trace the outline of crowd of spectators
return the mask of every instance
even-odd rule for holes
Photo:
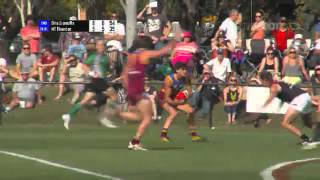
[[[178,62],[188,65],[188,75],[194,82],[209,83],[220,83],[216,86],[201,85],[195,89],[194,97],[196,109],[204,114],[208,114],[214,105],[220,101],[224,102],[225,110],[228,115],[228,124],[236,124],[236,118],[237,106],[242,99],[243,91],[238,84],[243,74],[235,59],[241,59],[240,64],[253,66],[255,76],[249,78],[257,78],[262,71],[271,71],[275,80],[282,80],[293,85],[312,80],[312,82],[317,83],[320,61],[320,22],[319,18],[315,21],[313,41],[307,41],[300,32],[296,32],[289,25],[286,17],[280,17],[277,28],[269,32],[272,36],[270,40],[266,41],[267,36],[266,19],[263,11],[256,11],[253,23],[250,28],[249,38],[251,42],[247,44],[241,33],[241,13],[233,9],[219,27],[211,39],[211,49],[208,55],[210,59],[202,64],[202,69],[197,78],[193,76],[194,67],[199,61],[195,55],[201,51],[200,45],[195,41],[195,35],[186,30],[182,30],[181,40],[172,51],[169,64],[173,70]],[[54,54],[50,45],[40,49],[41,34],[33,18],[27,17],[26,26],[21,29],[20,33],[23,40],[23,46],[21,52],[16,59],[16,68],[9,70],[5,59],[0,59],[0,76],[1,80],[8,77],[21,81],[62,82],[83,82],[90,76],[107,78],[113,68],[113,63],[124,56],[126,50],[123,46],[126,33],[124,24],[117,21],[114,32],[105,32],[100,40],[95,40],[95,47],[92,51],[86,47],[92,35],[84,32],[61,33],[59,43],[62,53]],[[152,38],[155,49],[159,49],[164,46],[170,38],[171,22],[159,12],[159,8],[147,5],[136,17],[146,24],[144,31],[139,31],[137,36],[148,36]],[[19,105],[28,108],[34,107],[36,103],[42,103],[40,92],[42,87],[36,84],[20,84],[13,85],[13,99],[6,109],[8,111]],[[72,89],[74,93],[71,103],[77,102],[85,90],[83,83],[70,85],[59,84],[56,100],[60,99],[68,89]],[[146,95],[153,99],[154,119],[158,119],[159,115],[156,104],[157,92],[153,87],[145,86]],[[118,13],[110,13],[109,20],[119,21]],[[261,48],[263,53],[255,56],[256,47]],[[246,49],[252,49],[248,54],[244,53]],[[314,69],[317,75],[311,75]],[[261,41],[262,46],[258,45]]]

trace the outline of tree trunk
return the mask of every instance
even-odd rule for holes
[[[32,7],[31,0],[27,0],[27,15],[32,15]]]
[[[25,9],[24,11],[25,7],[25,5],[24,1],[26,0],[20,0],[20,4],[18,0],[15,0],[14,2],[16,6],[19,11],[21,20],[21,24],[23,28],[25,25]]]
[[[122,1],[120,1],[123,8],[124,8],[126,16],[126,44],[127,48],[130,48],[136,35],[136,31],[137,17],[136,19],[137,13],[137,0],[126,0],[126,2]]]

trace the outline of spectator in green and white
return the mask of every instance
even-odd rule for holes
[[[35,83],[26,83],[27,82],[36,82],[36,80],[31,77],[29,71],[23,71],[25,72],[21,72],[21,79],[18,80],[25,82],[25,83],[15,83],[12,90],[13,94],[12,95],[13,98],[8,107],[4,108],[7,112],[10,111],[19,105],[22,109],[23,108],[29,109],[34,107],[36,103],[37,102],[41,104],[42,103],[41,96],[39,89],[40,89],[40,85]]]

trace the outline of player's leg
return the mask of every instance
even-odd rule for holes
[[[167,112],[168,114],[168,116],[166,118],[162,127],[160,138],[161,138],[161,141],[165,142],[169,142],[170,140],[168,136],[168,130],[170,126],[176,117],[178,113],[178,111],[173,107],[167,103],[163,103],[161,106],[163,110]]]
[[[145,149],[141,147],[140,143],[141,139],[149,125],[150,125],[152,118],[152,108],[151,101],[148,99],[143,99],[139,101],[136,106],[142,118],[135,135],[133,139],[130,142],[128,147],[129,149],[140,150],[145,150]]]
[[[92,92],[86,92],[82,100],[79,102],[73,105],[70,110],[67,114],[62,115],[62,119],[64,120],[64,127],[67,129],[69,129],[69,124],[70,122],[72,117],[85,105],[89,104],[92,99],[94,98],[96,94]]]
[[[195,112],[193,107],[191,105],[187,104],[185,104],[177,106],[177,109],[182,111],[186,113],[187,113],[187,120],[189,131],[189,132],[191,136],[192,141],[199,141],[203,139],[199,136],[198,135],[196,131],[197,127],[194,117],[194,112]]]
[[[292,123],[295,119],[300,113],[300,112],[295,109],[291,107],[289,107],[286,113],[282,122],[281,121],[281,126],[286,129],[290,131],[293,134],[301,138],[302,141],[307,142],[311,139],[306,135],[301,132],[300,129],[293,125]]]

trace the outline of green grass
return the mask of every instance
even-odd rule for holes
[[[126,147],[136,128],[136,124],[120,124],[120,129],[107,129],[100,126],[97,120],[97,113],[93,110],[82,110],[71,123],[71,130],[67,131],[63,129],[62,121],[59,117],[71,107],[66,101],[67,97],[61,101],[52,101],[54,90],[45,91],[48,101],[32,110],[16,110],[3,116],[3,123],[0,129],[0,150],[13,152],[40,158],[70,166],[84,169],[130,180],[149,180],[196,179],[253,180],[263,179],[259,176],[260,171],[272,165],[282,162],[308,158],[319,157],[319,149],[308,151],[303,151],[296,145],[297,139],[287,132],[279,128],[279,118],[276,118],[270,126],[256,129],[249,125],[240,124],[230,127],[225,126],[226,117],[220,106],[214,111],[217,129],[213,130],[208,129],[206,121],[199,121],[200,127],[199,134],[207,138],[208,142],[198,143],[192,143],[186,129],[186,124],[183,115],[175,122],[170,130],[169,135],[173,139],[172,143],[163,143],[159,142],[160,124],[153,124],[146,134],[142,144],[151,151],[145,152],[137,152],[129,151]],[[95,180],[99,178],[49,166],[26,160],[0,154],[0,179],[13,180],[24,179],[60,179]],[[319,164],[311,164],[303,166],[291,173],[292,179],[307,180],[320,179],[318,171]],[[306,132],[310,133],[306,128]]]

